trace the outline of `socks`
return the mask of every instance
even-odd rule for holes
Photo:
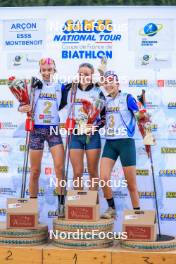
[[[140,210],[140,207],[135,207],[132,209],[136,210]]]
[[[108,199],[107,200],[108,206],[113,208],[114,210],[115,208],[115,206],[114,199],[112,198]]]
[[[64,205],[65,201],[65,196],[63,195],[58,195],[58,203],[62,205]]]

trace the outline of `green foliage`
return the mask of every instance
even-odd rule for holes
[[[10,7],[29,6],[57,6],[64,5],[62,6],[68,5],[73,5],[71,6],[79,5],[77,6],[84,5],[91,5],[89,6],[96,5],[144,5],[176,5],[176,0],[85,0],[37,0],[1,0],[0,2],[0,6],[3,7]]]

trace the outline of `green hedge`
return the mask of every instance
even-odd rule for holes
[[[30,6],[46,6],[48,5],[53,6],[58,5],[56,6],[63,5],[89,5],[137,5],[176,5],[176,0],[85,0],[87,1],[83,0],[1,0],[0,2],[0,6],[3,7],[7,7]]]

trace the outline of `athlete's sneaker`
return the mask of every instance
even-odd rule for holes
[[[116,216],[116,210],[111,207],[107,207],[109,208],[101,215],[101,218],[105,219],[109,219],[117,217]]]
[[[61,205],[63,204],[59,205],[58,210],[58,218],[65,218],[65,205]]]

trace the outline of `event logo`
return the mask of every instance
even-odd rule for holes
[[[53,39],[54,42],[61,43],[63,44],[61,54],[62,59],[94,59],[101,58],[105,56],[109,59],[112,59],[112,43],[121,41],[121,34],[113,34],[113,24],[112,20],[107,19],[89,20],[84,19],[82,20],[76,20],[68,19],[64,24],[62,30],[62,34],[56,34]],[[84,43],[79,46],[80,43]]]
[[[77,20],[75,21],[71,19],[70,19],[66,21],[63,27],[63,31],[65,34],[74,33],[108,33],[112,32],[113,29],[112,20],[107,20],[109,19],[103,20],[102,19],[96,20],[83,20],[81,21]]]
[[[139,197],[142,199],[148,199],[156,197],[155,196],[155,192],[139,192]]]
[[[166,198],[176,198],[176,192],[166,192]]]
[[[9,144],[3,143],[1,144],[0,145],[0,152],[10,152],[11,150],[11,146]]]
[[[11,122],[0,122],[0,129],[15,129],[19,126],[17,125],[16,125]]]
[[[162,147],[161,149],[161,153],[164,154],[170,154],[173,153],[171,154],[176,153],[176,148],[172,147]]]
[[[149,176],[149,170],[145,169],[137,169],[136,171],[136,175],[139,176]]]
[[[159,172],[159,176],[164,177],[176,177],[176,169],[166,169],[164,170],[160,170]]]
[[[164,220],[169,221],[176,221],[176,213],[162,213],[160,214],[160,218],[162,221],[166,221]]]
[[[162,30],[163,26],[162,24],[148,23],[148,24],[144,26],[144,28],[139,31],[139,34],[142,36],[147,37],[151,37],[155,36],[158,32]]]
[[[142,79],[144,80],[129,80],[129,87],[147,87],[148,85],[148,80]]]
[[[12,100],[0,100],[0,108],[13,108],[14,104],[14,101]]]
[[[0,166],[0,173],[8,173],[9,169],[9,167],[7,166]]]

